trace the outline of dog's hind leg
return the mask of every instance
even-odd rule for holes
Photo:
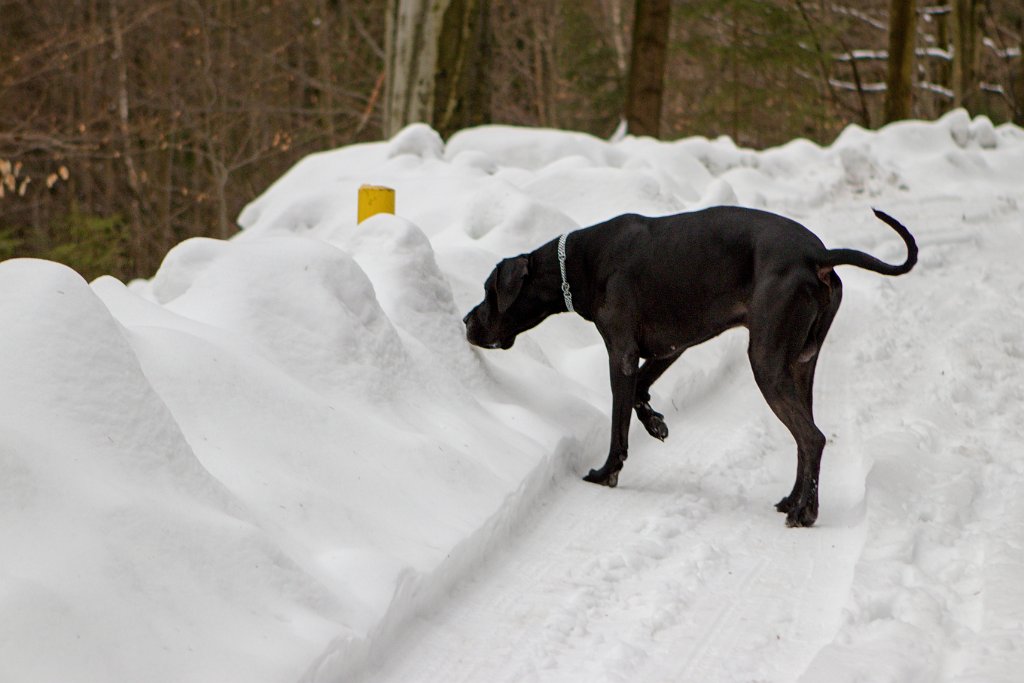
[[[798,448],[797,476],[792,492],[779,503],[787,513],[787,527],[804,527],[813,525],[818,515],[818,477],[825,438],[814,422],[809,399],[813,374],[808,366],[813,358],[803,362],[798,361],[821,314],[820,304],[804,289],[790,286],[763,292],[768,295],[756,309],[759,315],[751,316],[748,354],[757,384],[772,410],[793,436]]]
[[[797,387],[806,410],[813,421],[813,388],[816,365],[825,338],[837,313],[842,297],[842,283],[833,271],[824,311],[812,327],[806,348],[813,346],[815,353],[805,361],[796,363],[793,367]],[[777,503],[775,508],[780,512],[788,514],[798,502],[804,474],[800,470],[802,462],[798,466],[798,473],[792,492]]]
[[[802,411],[810,415],[813,423],[813,415],[811,405],[811,395],[813,391],[813,378],[817,359],[816,355],[806,362],[800,362],[793,367],[793,376],[796,386],[796,393],[802,405]],[[802,449],[798,454],[797,472],[793,487],[790,493],[779,501],[775,506],[777,511],[787,514],[798,506],[805,485],[808,477],[805,471],[808,461]],[[788,421],[779,417],[789,427]],[[790,430],[796,439],[796,433]],[[820,455],[816,459],[820,464]],[[818,480],[815,474],[812,479]]]
[[[635,403],[633,407],[638,418],[651,436],[663,441],[667,438],[669,431],[664,421],[664,416],[652,408],[650,404],[650,388],[657,379],[681,356],[681,352],[665,358],[646,360],[640,368],[637,379]]]
[[[798,460],[797,475],[792,492],[776,508],[787,513],[787,526],[812,526],[816,520],[818,512],[818,478],[822,453],[825,445],[825,437],[815,424],[798,387],[797,379],[788,369],[759,363],[753,363],[755,379],[770,407],[792,434],[798,446]]]

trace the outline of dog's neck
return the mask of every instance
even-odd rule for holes
[[[542,298],[544,303],[550,310],[549,314],[565,313],[568,309],[563,287],[562,265],[559,256],[559,239],[555,239],[531,253],[531,269],[536,279],[535,294],[538,298]],[[572,235],[566,242],[565,281],[571,291],[572,311],[588,319],[586,312],[586,301],[581,288],[574,285],[578,280],[578,259],[574,259]]]

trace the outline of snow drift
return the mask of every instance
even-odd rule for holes
[[[806,680],[1001,680],[1021,666],[1024,480],[1020,366],[1024,353],[1023,279],[1016,264],[1024,253],[1024,130],[955,112],[934,123],[902,122],[873,132],[851,126],[828,148],[802,140],[762,152],[737,148],[728,138],[665,142],[629,137],[613,143],[576,133],[489,126],[459,132],[446,144],[428,126],[411,126],[389,141],[324,152],[305,158],[242,212],[243,232],[231,240],[192,239],[173,248],[152,280],[123,284],[107,276],[89,284],[64,266],[30,259],[0,263],[0,422],[0,679],[15,681],[330,681],[373,670],[412,616],[437,609],[453,586],[502,546],[537,502],[603,458],[608,405],[604,351],[594,331],[579,319],[561,315],[528,334],[508,353],[480,352],[464,342],[460,317],[480,298],[484,277],[500,258],[532,249],[562,232],[626,212],[665,214],[727,202],[767,208],[803,221],[832,246],[856,247],[898,261],[903,243],[870,215],[871,204],[900,217],[921,242],[921,265],[897,285],[875,275],[851,273],[838,333],[853,340],[827,349],[858,369],[856,412],[835,428],[865,460],[843,470],[856,494],[847,517],[829,516],[826,490],[820,526],[848,526],[849,580],[823,645],[797,655]],[[692,403],[742,362],[742,344],[733,339],[685,360],[657,386],[662,403]],[[397,216],[377,216],[356,227],[356,188],[366,182],[397,189]],[[750,673],[725,666],[701,680],[749,680]],[[771,498],[753,509],[774,525]],[[789,477],[762,471],[782,493]],[[792,680],[794,675],[767,672],[763,680]],[[731,472],[741,490],[753,475]],[[621,676],[646,680],[627,666]]]

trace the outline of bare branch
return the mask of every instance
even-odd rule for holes
[[[888,24],[882,19],[878,19],[860,10],[849,7],[836,5],[831,5],[830,10],[837,14],[857,19],[877,29],[884,31],[888,31]]]

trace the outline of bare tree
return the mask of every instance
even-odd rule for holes
[[[911,117],[913,97],[913,71],[916,35],[916,19],[915,0],[890,0],[889,19],[889,46],[886,79],[886,90],[884,116],[886,123]]]
[[[116,70],[116,86],[117,120],[121,146],[121,160],[124,166],[128,192],[128,209],[131,241],[133,253],[142,253],[145,248],[145,228],[143,222],[143,204],[144,198],[140,185],[140,176],[137,166],[131,118],[130,97],[128,87],[128,71],[119,8],[120,0],[112,0],[109,7],[111,36],[113,44],[113,60]]]
[[[656,137],[660,134],[667,46],[671,15],[671,5],[669,0],[636,0],[631,53],[625,109],[625,115],[629,131],[637,135],[648,135]]]
[[[575,101],[575,82],[568,78],[561,67],[561,53],[564,48],[559,39],[565,34],[560,8],[560,0],[535,0],[525,3],[520,0],[492,0],[491,5],[491,34],[495,57],[492,61],[493,71],[490,83],[492,91],[492,114],[495,121],[520,125],[537,125],[547,127],[572,126],[571,108]]]
[[[489,121],[488,55],[486,35],[488,3],[484,0],[388,0],[385,44],[387,69],[384,122],[384,135],[391,135],[410,123],[420,121],[430,124],[443,135],[449,135],[459,128]]]
[[[980,93],[978,79],[980,67],[983,8],[984,0],[952,0],[951,34],[953,47],[952,84],[954,106],[976,109]]]

